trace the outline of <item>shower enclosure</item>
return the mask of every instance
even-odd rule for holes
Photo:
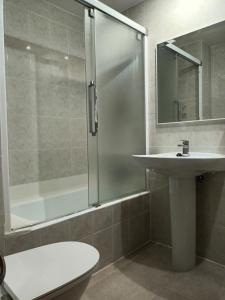
[[[1,34],[2,49],[0,55],[6,71],[1,70],[1,109],[2,155],[5,205],[8,215],[6,229],[14,229],[72,214],[90,207],[145,191],[145,172],[133,160],[131,155],[145,153],[145,53],[146,33],[144,28],[95,0],[88,0],[81,3],[71,0],[62,1],[58,0],[1,0],[1,21],[4,17],[4,30]]]
[[[202,120],[203,116],[202,91],[203,70],[202,61],[191,54],[188,48],[188,52],[174,44],[177,41],[173,40],[158,45],[157,50],[158,92],[158,123],[178,122],[183,121]]]

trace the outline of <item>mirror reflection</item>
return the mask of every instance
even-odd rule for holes
[[[225,22],[219,23],[171,40],[158,44],[157,49],[158,94],[158,123],[163,123],[218,119],[225,118],[225,26]]]

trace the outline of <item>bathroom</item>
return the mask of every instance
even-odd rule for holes
[[[225,95],[225,5],[223,0],[119,0],[64,0],[0,0],[0,7],[0,123],[1,129],[0,266],[1,298],[22,300],[41,299],[108,300],[112,299],[195,300],[225,300],[225,108],[223,99]]]

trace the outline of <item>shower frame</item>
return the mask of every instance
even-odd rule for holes
[[[4,218],[4,230],[6,234],[12,232],[11,225],[11,214],[9,184],[9,163],[7,117],[6,83],[5,62],[4,33],[5,35],[4,26],[4,12],[3,8],[4,4],[4,0],[0,0],[0,62],[3,67],[1,68],[0,73],[0,109],[1,143],[1,156],[2,178],[2,187],[3,200],[4,208],[2,213]],[[113,9],[97,0],[73,0],[80,3],[89,9],[89,14],[95,9],[100,11],[122,23],[134,29],[143,35],[144,65],[144,87],[145,109],[145,128],[146,150],[146,154],[149,154],[149,133],[147,129],[149,128],[149,107],[148,109],[149,92],[148,81],[149,83],[148,64],[148,58],[149,54],[148,43],[148,33],[146,28],[131,20],[125,16]],[[147,177],[148,177],[148,171],[146,171],[146,190],[149,189]],[[61,216],[58,220],[60,223],[60,219],[65,219],[66,216]],[[70,218],[72,214],[76,215],[77,213],[71,213]],[[49,222],[48,220],[43,222]],[[89,71],[89,75],[91,74]],[[88,77],[87,80],[88,83]]]
[[[191,54],[176,46],[173,43],[169,42],[164,45],[169,49],[186,60],[197,66],[198,70],[198,90],[199,96],[198,94],[199,106],[199,119],[202,120],[203,118],[203,90],[202,84],[203,80],[203,68],[202,61],[192,55]]]

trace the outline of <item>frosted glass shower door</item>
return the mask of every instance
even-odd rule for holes
[[[98,182],[99,198],[99,202],[105,202],[138,192],[145,190],[145,171],[136,164],[131,155],[136,154],[145,153],[145,106],[144,83],[144,43],[142,34],[105,14],[96,10],[95,19],[95,40],[96,62],[96,74],[98,117],[98,172],[99,178]]]

